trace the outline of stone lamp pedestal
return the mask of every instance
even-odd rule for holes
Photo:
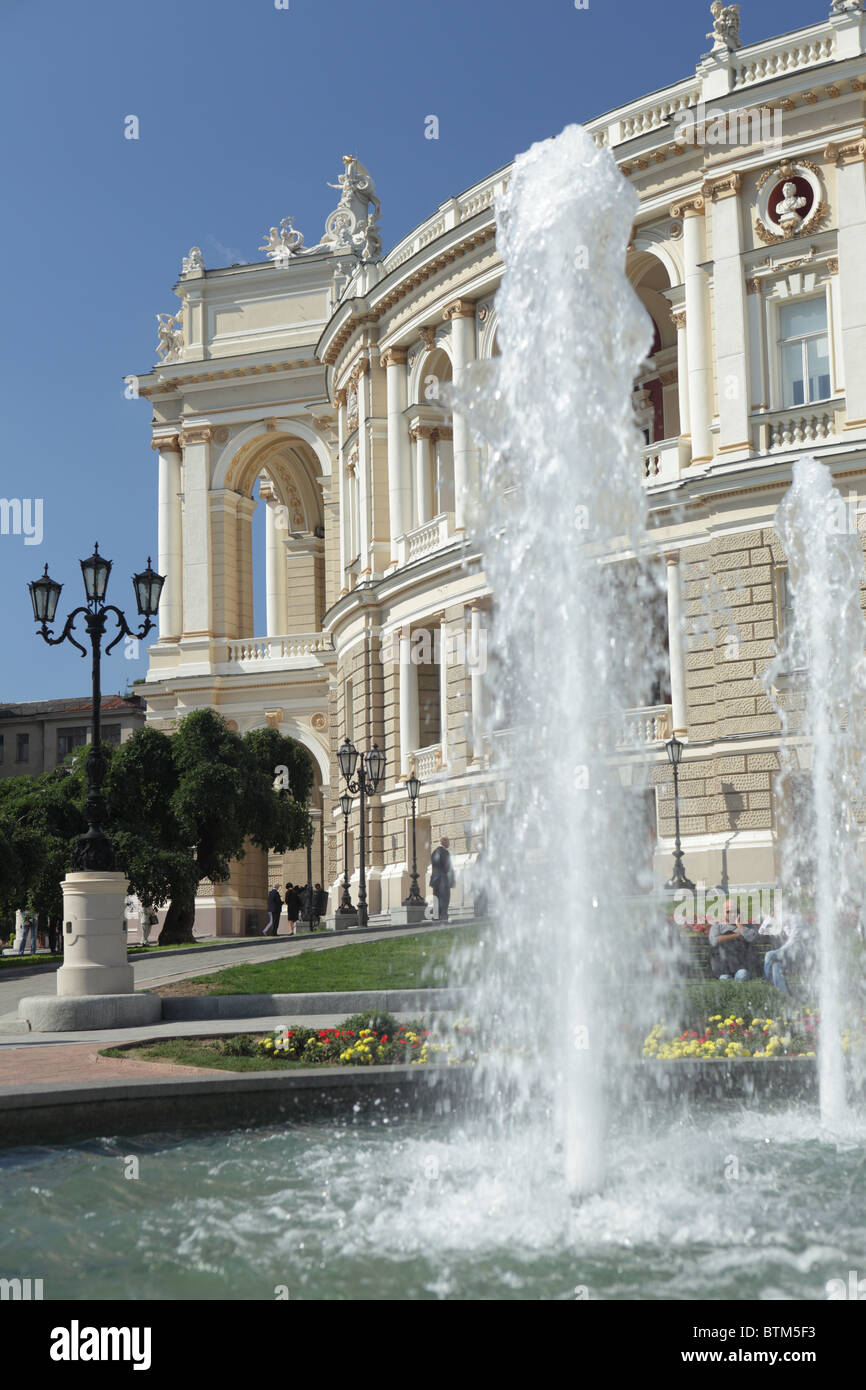
[[[127,940],[124,915],[128,884],[124,874],[117,872],[74,872],[68,874],[62,884],[64,902],[63,929],[64,962],[57,972],[57,993],[60,997],[134,993],[134,971],[127,959]]]

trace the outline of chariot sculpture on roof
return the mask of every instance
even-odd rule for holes
[[[305,246],[303,234],[293,228],[293,218],[283,218],[279,229],[273,226],[260,249],[277,265],[284,265],[297,256],[328,252],[353,255],[362,260],[376,259],[382,253],[382,241],[377,224],[382,209],[370,173],[356,156],[347,155],[343,157],[344,171],[337,182],[327,185],[340,191],[340,202],[327,218],[322,239],[315,246]]]

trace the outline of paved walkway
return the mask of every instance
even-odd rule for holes
[[[0,1035],[0,1103],[5,1088],[29,1084],[50,1086],[63,1082],[180,1074],[201,1071],[168,1063],[152,1063],[98,1057],[99,1048],[145,1039],[247,1033],[264,1034],[287,1022],[323,1029],[340,1023],[345,1014],[304,1016],[282,1014],[272,1018],[164,1022],[137,1028],[126,1028],[80,1033],[29,1033]],[[136,989],[147,988],[218,971],[237,964],[256,963],[298,954],[304,950],[325,950],[388,938],[444,930],[448,924],[355,932],[341,936],[322,933],[294,938],[254,939],[246,945],[203,947],[193,953],[160,959],[158,952],[146,958],[133,958]],[[15,980],[0,979],[0,1014],[16,1012],[19,998],[56,993],[55,971],[32,972],[23,967],[13,969]]]

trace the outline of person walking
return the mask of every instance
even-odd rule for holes
[[[314,888],[313,903],[314,925],[316,929],[320,926],[321,918],[327,915],[328,905],[328,894],[325,892],[321,883],[316,883]]]
[[[285,903],[289,922],[289,935],[295,935],[295,925],[301,913],[302,903],[301,896],[291,882],[286,885]]]
[[[30,953],[36,954],[36,924],[32,913],[25,913],[22,930],[21,940],[18,952],[19,956],[21,955],[28,954],[27,948],[28,938],[30,942]]]
[[[264,929],[263,935],[278,934],[280,916],[282,911],[283,903],[278,887],[274,886],[268,891],[267,903],[269,915],[268,921]]]
[[[438,901],[438,921],[447,923],[451,889],[454,885],[454,874],[451,862],[450,849],[450,840],[444,836],[431,856],[431,889]]]

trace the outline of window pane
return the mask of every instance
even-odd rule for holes
[[[119,746],[121,739],[121,726],[118,724],[107,724],[102,726],[101,735],[102,742],[106,745],[113,746]]]
[[[807,346],[809,377],[809,397],[810,401],[826,399],[830,396],[829,345],[827,336],[808,340]]]
[[[802,344],[798,342],[786,345],[781,350],[782,404],[786,407],[804,404],[803,355]]]
[[[780,306],[779,316],[780,338],[787,339],[826,330],[827,322],[825,298],[814,298],[806,301],[796,301]]]

